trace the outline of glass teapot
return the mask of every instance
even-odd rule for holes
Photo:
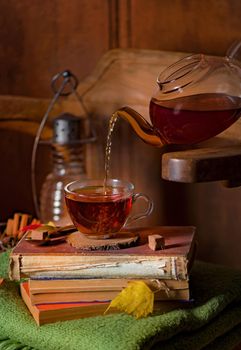
[[[166,144],[184,144],[189,145],[203,141],[212,137],[222,132],[235,122],[239,118],[241,111],[241,63],[233,53],[234,49],[230,54],[225,57],[209,56],[201,54],[196,54],[188,56],[178,61],[167,68],[158,76],[157,83],[159,88],[155,95],[151,98],[149,109],[152,125],[148,122],[138,113],[129,107],[123,107],[113,114],[128,121],[138,136],[147,143],[155,146],[160,147]]]

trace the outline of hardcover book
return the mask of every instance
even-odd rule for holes
[[[63,320],[70,320],[80,318],[88,317],[92,316],[103,315],[109,304],[109,302],[86,302],[72,303],[68,302],[64,303],[46,304],[33,305],[31,302],[30,297],[28,282],[22,282],[20,285],[20,290],[22,298],[33,317],[38,325],[41,325],[46,323],[50,323]]]
[[[89,251],[78,249],[65,242],[56,245],[42,246],[35,245],[26,240],[25,237],[19,242],[13,250],[10,257],[10,266],[9,275],[12,280],[18,280],[22,277],[47,278],[133,278],[177,279],[184,280],[188,278],[188,273],[194,254],[195,241],[194,237],[195,231],[195,227],[191,226],[159,226],[146,228],[136,229],[139,235],[139,243],[135,246],[117,250],[99,251]],[[153,251],[148,244],[148,235],[159,234],[165,238],[165,248],[160,250]]]
[[[31,303],[28,282],[22,282],[20,285],[20,289],[22,298],[35,321],[39,325],[60,321],[71,320],[80,318],[96,316],[103,315],[107,308],[110,302],[90,302],[70,303],[72,302],[49,304],[44,304],[34,305]],[[186,301],[156,301],[154,304],[154,313],[164,313],[179,308],[188,308],[192,306],[192,302]],[[115,313],[120,311],[115,309],[111,309],[108,313]]]
[[[129,279],[80,279],[54,280],[56,279],[48,280],[39,280],[29,279],[29,285],[30,297],[32,304],[64,302],[69,301],[69,302],[92,301],[104,301],[111,300],[119,294],[123,288],[127,287]],[[145,279],[144,281],[154,293],[154,300],[190,300],[189,285],[189,280],[151,280]]]

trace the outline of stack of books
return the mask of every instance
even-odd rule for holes
[[[55,245],[37,246],[23,238],[13,250],[10,257],[10,279],[15,280],[27,278],[20,286],[22,297],[38,325],[52,322],[96,315],[102,315],[110,303],[127,285],[129,280],[143,280],[154,292],[155,304],[159,310],[166,310],[175,308],[178,302],[184,303],[190,301],[191,293],[189,282],[189,275],[195,251],[195,228],[191,226],[179,227],[166,227],[142,228],[138,231],[140,238],[139,242],[136,246],[124,248],[118,250],[98,251],[90,251],[78,249],[65,242]],[[148,235],[157,233],[165,238],[165,248],[160,250],[151,250],[148,244]]]

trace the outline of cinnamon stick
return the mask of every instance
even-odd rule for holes
[[[26,226],[27,226],[29,218],[29,215],[27,214],[22,214],[22,215],[19,228],[18,237],[16,238],[21,239],[24,233],[25,232],[21,230]]]
[[[7,236],[12,236],[13,230],[13,219],[8,219],[6,228],[6,232]]]

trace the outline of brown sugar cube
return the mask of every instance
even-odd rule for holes
[[[42,240],[46,239],[48,235],[48,231],[32,230],[31,231],[30,235],[32,240]]]
[[[165,240],[163,236],[156,234],[152,235],[149,235],[148,238],[148,244],[150,249],[154,250],[158,250],[165,249]]]

